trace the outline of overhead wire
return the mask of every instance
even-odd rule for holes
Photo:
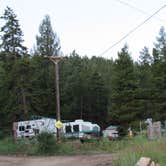
[[[146,19],[131,30],[125,35],[116,42],[101,53],[98,55],[101,56],[103,55],[110,50],[117,45],[126,38],[133,33],[140,27],[143,25],[158,13],[163,9],[166,7],[166,5],[165,5],[161,7],[150,16]]]
[[[151,16],[149,15],[152,15],[147,12],[135,6],[130,4],[127,2],[120,0],[113,0],[118,2],[133,9],[143,14],[147,15]],[[154,18],[162,22],[166,23],[166,20],[162,19],[158,17],[156,17]]]

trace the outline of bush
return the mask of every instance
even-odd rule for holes
[[[58,148],[55,137],[53,136],[55,135],[45,132],[42,133],[37,136],[38,146],[38,152],[42,154],[51,154],[55,153],[55,152],[57,149]]]
[[[6,137],[7,136],[11,135],[10,131],[11,130],[7,129],[0,128],[0,139],[2,139]]]

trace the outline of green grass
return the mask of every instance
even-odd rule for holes
[[[117,152],[120,148],[122,149],[125,145],[125,141],[109,141],[105,139],[102,139],[97,141],[95,140],[91,141],[87,141],[82,144],[79,140],[70,140],[64,139],[61,144],[55,144],[54,148],[52,148],[54,139],[50,141],[51,143],[48,142],[48,138],[46,139],[39,140],[35,139],[30,140],[26,139],[23,139],[17,140],[15,144],[12,139],[9,137],[6,138],[0,140],[0,154],[3,155],[1,154],[7,155],[5,154],[13,155],[17,154],[24,155],[67,155],[86,154],[105,153],[113,152]],[[48,145],[50,144],[51,146]]]
[[[19,140],[15,143],[13,142],[12,138],[8,137],[7,138],[1,139],[0,142],[0,154],[3,155],[15,155],[19,154],[26,155],[31,155],[36,154],[37,149],[36,142],[35,144],[34,140],[23,139]]]
[[[165,166],[166,164],[166,138],[162,138],[157,140],[149,141],[146,137],[142,136],[138,136],[132,140],[125,148],[119,151],[119,158],[118,160],[114,162],[114,166],[132,166],[136,164],[136,163],[140,158],[141,157],[149,157],[154,161],[160,164],[160,166]]]
[[[0,154],[3,155],[9,154],[10,155],[16,155],[14,154],[23,155],[70,155],[85,154],[108,153],[117,153],[119,157],[119,159],[118,160],[114,162],[114,166],[131,166],[135,165],[139,158],[145,156],[145,157],[149,157],[156,162],[158,162],[161,166],[165,166],[166,164],[166,138],[162,138],[158,140],[149,141],[145,136],[136,136],[131,140],[127,137],[121,140],[110,141],[106,139],[102,138],[99,140],[88,141],[82,144],[77,140],[70,140],[64,139],[61,144],[56,144],[55,148],[54,149],[51,153],[46,153],[48,152],[41,153],[39,150],[39,143],[36,138],[31,140],[25,139],[18,140],[15,144],[10,137],[3,139],[0,140]]]
[[[0,155],[67,155],[76,154],[77,152],[77,148],[76,148],[70,144],[66,143],[68,142],[64,142],[61,144],[56,144],[55,148],[53,149],[47,149],[43,151],[41,149],[41,144],[37,141],[36,137],[35,139],[28,140],[30,139],[20,139],[15,142],[9,137],[5,137],[7,138],[0,139]],[[51,147],[53,146],[48,146],[48,148]]]

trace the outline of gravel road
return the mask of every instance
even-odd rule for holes
[[[114,154],[98,154],[94,155],[86,155],[68,156],[61,156],[43,157],[24,157],[6,156],[0,156],[0,166],[112,166],[112,161],[116,159],[118,157]]]

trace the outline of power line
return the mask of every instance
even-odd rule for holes
[[[104,54],[117,45],[126,38],[134,32],[140,27],[143,25],[158,13],[163,9],[166,7],[166,5],[165,5],[160,8],[154,13],[142,22],[130,31],[119,40],[112,45],[100,54],[98,55],[100,56],[104,55]]]
[[[115,0],[113,1],[118,1],[120,3],[133,9],[138,11],[139,12],[143,14],[149,15],[150,17],[150,14],[149,13],[145,11],[130,4],[124,1],[120,0]],[[162,22],[166,23],[166,20],[162,19],[158,17],[156,17],[154,18]]]

